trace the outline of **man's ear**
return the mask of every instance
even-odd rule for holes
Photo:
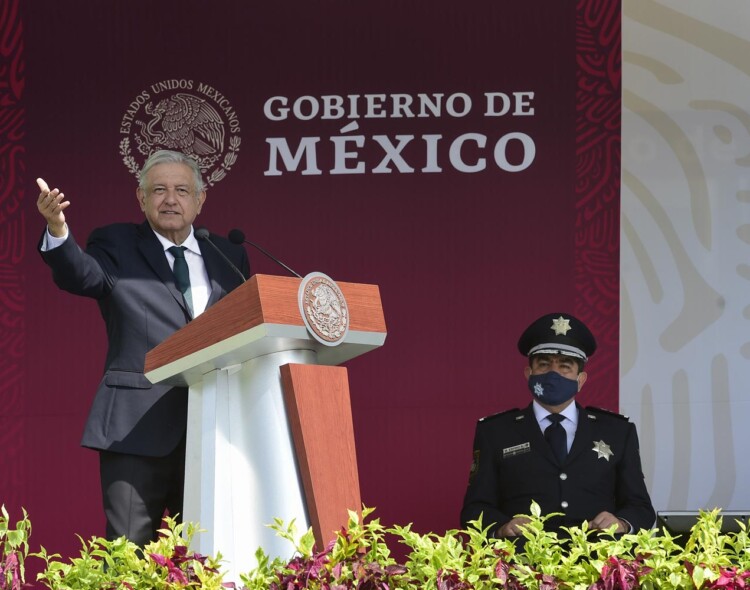
[[[203,190],[198,194],[197,198],[198,202],[197,213],[200,213],[202,209],[202,205],[203,205],[206,199],[207,194],[205,190]]]
[[[142,211],[145,211],[145,194],[139,186],[136,191],[136,194],[139,205]]]
[[[531,367],[530,366],[526,366],[524,370],[525,379],[528,380],[531,375],[532,371]]]

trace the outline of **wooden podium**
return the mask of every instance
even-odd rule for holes
[[[338,282],[349,309],[349,330],[344,340],[336,346],[323,345],[309,334],[299,310],[298,291],[301,282],[299,278],[256,275],[148,353],[144,372],[150,381],[189,387],[184,513],[184,520],[198,523],[206,532],[197,535],[193,549],[203,554],[221,554],[226,561],[228,580],[239,581],[239,575],[255,568],[255,550],[260,547],[271,556],[291,557],[293,547],[266,526],[277,518],[289,523],[293,518],[300,533],[312,526],[318,548],[322,549],[346,523],[349,509],[360,510],[361,502],[346,368],[334,366],[383,345],[386,333],[378,286]]]

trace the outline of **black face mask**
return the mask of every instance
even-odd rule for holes
[[[569,379],[554,371],[549,371],[546,373],[535,375],[531,375],[528,380],[528,386],[535,399],[541,403],[551,406],[557,406],[566,402],[575,396],[578,392],[579,388],[579,384],[577,379]]]

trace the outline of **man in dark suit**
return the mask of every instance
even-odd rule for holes
[[[614,525],[616,533],[625,533],[654,526],[655,513],[644,481],[635,426],[625,416],[594,408],[584,408],[575,402],[575,397],[588,378],[582,367],[597,347],[594,337],[582,322],[569,314],[555,313],[543,316],[530,325],[518,341],[518,349],[530,362],[524,372],[534,402],[523,410],[515,409],[479,420],[474,438],[474,457],[461,515],[462,526],[482,517],[483,527],[490,526],[490,535],[497,537],[516,537],[522,534],[521,528],[527,521],[532,500],[540,505],[542,514],[563,513],[546,521],[552,531],[564,526],[580,526],[586,520],[590,529],[606,530]]]
[[[149,383],[143,373],[146,353],[241,283],[241,279],[211,246],[197,241],[192,226],[205,201],[206,191],[197,163],[179,152],[159,151],[151,155],[142,169],[136,195],[146,219],[142,224],[119,223],[94,230],[84,252],[67,227],[65,213],[70,204],[58,189],[50,190],[42,178],[37,180],[41,192],[36,205],[48,224],[38,247],[58,287],[71,293],[96,299],[106,326],[109,345],[103,375],[91,407],[82,438],[82,445],[99,451],[101,486],[109,540],[124,535],[140,546],[155,538],[165,510],[174,516],[182,511],[187,410],[187,389]],[[245,250],[216,235],[210,240],[248,277],[249,266]]]

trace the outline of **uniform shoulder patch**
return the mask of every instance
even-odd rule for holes
[[[629,417],[625,415],[614,412],[610,410],[592,406],[588,406],[585,408],[586,412],[590,412],[596,414],[600,414],[617,418],[628,421]]]
[[[518,413],[520,410],[517,408],[507,410],[503,411],[490,415],[483,417],[478,420],[480,422],[484,422],[503,416],[513,413]]]

